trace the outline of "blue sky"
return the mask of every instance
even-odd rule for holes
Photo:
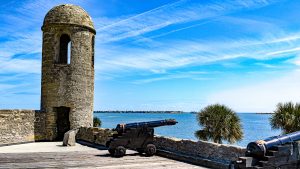
[[[300,1],[286,0],[159,0],[152,1],[148,0],[42,0],[38,1],[28,0],[0,0],[0,109],[22,108],[31,109],[39,109],[40,103],[40,83],[42,34],[41,29],[44,16],[53,6],[65,3],[80,5],[91,15],[97,31],[95,61],[95,110],[170,110],[197,111],[209,104],[218,103],[225,104],[239,112],[272,112],[278,102],[292,101],[296,102],[300,100],[300,18]]]

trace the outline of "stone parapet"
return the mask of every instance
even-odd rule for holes
[[[16,109],[12,110],[0,110],[0,146],[21,143],[29,142],[33,142],[36,140],[43,140],[44,138],[44,122],[45,114],[42,112],[34,110],[21,110]]]
[[[195,141],[182,139],[165,137],[161,136],[156,136],[154,139],[154,143],[159,150],[158,154],[171,158],[205,166],[215,168],[228,168],[231,162],[244,155],[246,149],[244,147],[232,146],[233,145],[220,144],[204,141]]]
[[[216,168],[222,168],[227,169],[232,161],[234,161],[240,157],[243,156],[246,150],[244,147],[241,147],[223,144],[219,144],[203,141],[195,141],[175,138],[171,138],[160,136],[154,136],[154,143],[158,150],[157,154],[161,156],[196,164],[209,167]],[[111,138],[114,133],[114,131],[108,129],[98,128],[93,128],[81,127],[78,132],[76,136],[76,140],[81,140],[96,144],[103,145],[105,146],[106,142]]]
[[[81,127],[78,132],[76,136],[76,139],[90,142],[91,143],[93,143],[103,145],[105,146],[107,141],[110,139],[115,132],[109,129],[106,129],[94,127]]]
[[[223,144],[219,144],[205,141],[195,141],[183,139],[173,138],[160,136],[156,136],[154,142],[158,149],[164,150],[166,151],[175,152],[187,155],[195,156],[199,156],[200,157],[214,160],[226,163],[230,163],[230,162],[235,160],[239,157],[244,156],[246,149],[243,147],[236,146]]]

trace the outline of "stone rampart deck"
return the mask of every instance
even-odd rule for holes
[[[157,156],[149,157],[142,156],[137,153],[133,151],[128,151],[126,156],[119,158],[112,158],[109,154],[107,150],[101,150],[84,146],[77,144],[73,147],[62,147],[62,142],[43,142],[39,143],[31,143],[18,145],[6,146],[0,147],[0,169],[7,168],[83,168],[87,169],[90,168],[113,169],[142,169],[146,168],[165,169],[206,169],[206,168],[181,162]]]

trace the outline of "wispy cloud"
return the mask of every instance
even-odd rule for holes
[[[2,4],[5,9],[0,12],[0,18],[1,22],[0,35],[0,73],[40,73],[41,58],[42,44],[42,33],[40,29],[42,25],[45,14],[54,6],[62,3],[62,1],[56,0],[52,1],[43,0],[39,1],[23,1],[17,4],[13,3],[16,8],[12,8],[10,3]],[[64,3],[81,3],[82,1],[69,0]],[[22,55],[22,58],[15,58],[16,55]],[[38,57],[32,57],[32,54],[38,55]]]
[[[273,69],[278,68],[278,66],[270,65],[272,64],[260,63],[256,63],[256,65],[265,67],[266,68],[272,68]]]
[[[262,0],[240,1],[230,1],[226,0],[221,3],[217,1],[206,4],[201,3],[187,0],[181,0],[173,3],[167,4],[157,8],[136,15],[99,28],[96,30],[99,32],[98,37],[101,41],[101,43],[105,43],[109,42],[116,41],[145,34],[146,33],[157,30],[167,27],[171,25],[184,23],[193,21],[209,19],[213,18],[245,9],[250,9],[263,7],[269,4],[275,2],[270,0]]]
[[[41,53],[42,48],[40,47],[42,46],[41,42],[41,38],[42,34],[39,32],[28,32],[26,33],[16,33],[9,37],[8,36],[9,40],[1,42],[0,45],[0,51],[4,51],[2,52],[0,52],[0,56],[3,57],[11,57],[17,54],[24,54]]]
[[[206,76],[207,75],[212,75],[218,73],[216,72],[208,72],[196,71],[192,71],[180,72],[176,71],[171,73],[167,73],[161,74],[161,75],[157,77],[153,77],[147,78],[148,77],[143,77],[143,79],[134,80],[132,83],[135,84],[142,84],[154,82],[159,81],[174,79],[186,79],[199,80],[203,81],[204,80],[211,80],[214,78]]]
[[[267,56],[282,55],[292,53],[296,53],[294,52],[298,53],[300,51],[300,47],[295,47],[293,48],[285,49],[281,50],[277,50],[276,52],[276,50],[266,54]]]
[[[196,65],[208,64],[221,61],[239,58],[251,58],[261,60],[269,59],[293,55],[297,55],[299,52],[300,39],[295,37],[300,35],[296,33],[292,35],[287,34],[287,35],[280,37],[262,37],[259,39],[224,39],[209,41],[182,41],[172,42],[172,44],[162,45],[155,50],[118,46],[120,47],[98,49],[99,53],[97,53],[101,56],[99,63],[98,71],[113,71],[117,69],[136,69],[149,71],[154,70],[158,70],[162,71],[177,68]]]
[[[256,8],[263,7],[275,1],[258,0],[246,1],[248,2],[238,1],[214,2],[206,4],[185,0],[181,0],[168,4],[159,7],[124,19],[125,15],[118,18],[95,17],[95,24],[98,28],[97,43],[116,41],[137,36],[172,25],[189,22],[197,20],[204,20],[209,18],[213,18],[244,9]],[[23,72],[23,71],[31,73],[40,71],[40,57],[35,59],[30,58],[12,59],[12,57],[18,54],[29,54],[36,53],[41,55],[41,34],[40,27],[42,23],[42,19],[47,11],[56,5],[62,2],[58,0],[52,1],[41,0],[43,1],[31,1],[28,3],[21,3],[16,9],[10,8],[8,9],[14,12],[0,14],[0,18],[9,23],[7,27],[1,28],[3,32],[6,32],[6,40],[0,43],[0,56],[8,59],[1,59],[1,69],[6,71]],[[195,63],[199,65],[199,60],[205,61],[216,55],[206,51],[211,50],[207,45],[186,43],[179,50],[175,45],[170,47],[161,47],[155,52],[145,49],[137,49],[131,48],[127,49],[121,48],[120,52],[110,51],[108,50],[119,46],[106,48],[102,53],[98,52],[99,55],[104,54],[104,57],[100,59],[101,64],[105,63],[103,68],[109,67],[111,69],[126,67],[137,69],[147,69],[164,71],[165,69],[184,66]],[[83,4],[83,1],[76,1],[70,0],[64,3],[70,3]],[[204,47],[207,49],[198,50]],[[102,50],[101,47],[97,52]],[[180,30],[172,30],[176,32]]]
[[[0,74],[6,73],[4,74],[11,73],[33,73],[40,74],[41,70],[41,62],[40,60],[28,59],[14,59],[4,60],[0,59]]]

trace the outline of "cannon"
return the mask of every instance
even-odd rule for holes
[[[292,143],[296,141],[300,140],[300,131],[296,131],[298,132],[295,132],[283,135],[270,137],[264,140],[259,140],[254,142],[250,142],[247,146],[246,156],[260,158],[264,157],[267,151],[271,149],[275,146],[283,145],[288,143]]]
[[[106,147],[107,147],[110,154],[115,157],[121,157],[125,155],[126,153],[126,149],[137,150],[140,154],[145,153],[147,157],[148,156],[153,156],[156,152],[156,148],[154,144],[153,143],[154,132],[154,128],[157,127],[169,125],[174,125],[178,122],[177,121],[173,119],[168,119],[164,120],[154,121],[123,124],[118,124],[115,129],[112,129],[117,132],[108,142],[107,140]]]
[[[298,168],[299,164],[300,142],[298,142],[300,139],[300,131],[295,132],[288,134],[270,137],[266,139],[262,140],[258,140],[254,142],[250,142],[247,146],[245,154],[245,157],[239,157],[237,161],[234,161],[230,167],[234,166],[233,167],[237,169],[260,168],[274,168],[291,169]]]

